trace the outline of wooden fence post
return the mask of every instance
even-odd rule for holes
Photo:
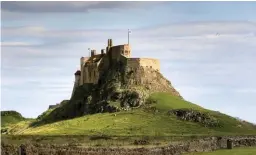
[[[23,145],[20,145],[18,152],[19,155],[26,155],[26,150],[25,145],[21,144]]]
[[[230,139],[228,139],[227,142],[227,149],[232,149],[233,147],[233,141]]]

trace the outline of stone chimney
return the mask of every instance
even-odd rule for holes
[[[112,47],[113,45],[112,39],[108,39],[108,47]]]
[[[113,45],[112,39],[110,39],[110,47],[114,46]]]
[[[104,54],[104,49],[101,49],[101,54]]]
[[[91,57],[95,55],[96,55],[96,50],[91,50]]]

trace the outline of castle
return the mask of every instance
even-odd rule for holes
[[[106,53],[104,48],[100,51],[102,52],[98,54],[97,55],[96,50],[91,50],[91,54],[90,57],[81,57],[80,62],[80,70],[75,71],[75,80],[73,92],[75,88],[84,84],[96,84],[99,82],[99,78],[103,72],[104,71],[108,70],[109,67],[120,64],[124,65],[130,69],[134,70],[137,68],[141,67],[150,68],[157,71],[160,71],[160,65],[159,60],[155,59],[147,58],[131,58],[131,49],[129,44],[126,44],[114,46],[113,45],[112,39],[108,39],[108,43],[106,49]]]

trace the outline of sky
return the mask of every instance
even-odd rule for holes
[[[185,99],[206,108],[222,112],[235,117],[256,123],[256,50],[256,2],[104,2],[1,2],[1,110],[16,110],[26,117],[36,117],[47,109],[49,105],[58,103],[65,99],[70,99],[74,81],[74,73],[79,67],[80,56],[89,56],[88,48],[95,49],[99,51],[107,46],[107,39],[112,38],[114,46],[127,43],[127,30],[131,28],[130,45],[132,49],[132,57],[160,58],[161,68],[161,73],[166,77]]]

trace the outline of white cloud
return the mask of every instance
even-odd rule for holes
[[[31,44],[24,42],[3,42],[2,41],[1,46],[30,46]]]
[[[98,10],[103,9],[113,11],[113,9],[121,9],[142,8],[152,6],[162,2],[110,2],[80,2],[82,1],[76,2],[56,2],[52,1],[46,2],[41,2],[37,1],[39,2],[3,2],[2,4],[2,8],[4,11],[15,12],[30,12],[37,13],[58,12],[87,12],[93,10]]]

